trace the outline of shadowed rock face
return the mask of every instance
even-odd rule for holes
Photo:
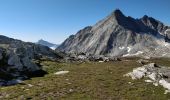
[[[42,71],[41,66],[38,65],[35,61],[43,57],[50,58],[59,58],[57,59],[62,58],[52,51],[52,50],[45,46],[33,44],[34,43],[23,42],[19,40],[17,40],[0,35],[0,81],[3,80],[7,80],[14,79],[20,77],[24,77],[39,76],[45,74],[45,73],[46,72]]]
[[[155,52],[155,48],[159,48],[161,52],[163,50],[165,45],[166,45],[166,51],[170,50],[169,49],[169,41],[170,37],[168,29],[170,29],[170,27],[164,25],[164,24],[157,20],[151,17],[145,16],[139,19],[135,19],[131,17],[126,17],[120,10],[116,10],[104,19],[100,21],[96,24],[93,26],[89,26],[81,30],[75,35],[70,36],[70,37],[63,42],[57,49],[62,51],[69,52],[79,53],[82,52],[96,55],[117,56],[124,56],[135,55],[135,56],[140,54],[144,55],[148,55],[148,52],[152,51],[153,53],[149,54],[149,56],[162,56],[162,54],[160,55]]]

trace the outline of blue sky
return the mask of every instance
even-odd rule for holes
[[[119,8],[125,15],[134,17],[135,18],[139,18],[146,14],[146,15],[151,16],[163,22],[168,25],[170,25],[170,0],[0,0],[0,34],[8,36],[13,38],[34,42],[42,38],[46,40],[57,44],[63,42],[69,35],[74,34],[79,30],[86,26],[93,25],[98,21],[110,14],[114,9]]]

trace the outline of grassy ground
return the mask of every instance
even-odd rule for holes
[[[126,60],[117,62],[97,63],[92,62],[88,63],[71,63],[73,64],[65,63],[58,63],[46,61],[42,63],[44,67],[44,69],[50,73],[43,77],[32,78],[31,80],[26,80],[23,84],[19,84],[14,86],[4,87],[0,87],[0,100],[27,100],[31,99],[36,100],[166,100],[170,98],[170,94],[164,94],[164,89],[160,86],[156,87],[149,83],[145,83],[144,80],[132,80],[130,78],[122,76],[127,73],[133,69],[133,68],[141,66],[140,64],[136,63],[136,59]],[[152,61],[160,64],[170,66],[170,62],[169,59],[152,59]],[[61,70],[71,71],[67,74],[63,75],[54,75],[54,73]]]

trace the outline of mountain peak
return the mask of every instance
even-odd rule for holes
[[[145,14],[142,18],[146,19],[144,18],[150,18],[146,15]]]
[[[39,39],[41,40],[37,40],[39,41],[35,43],[38,44],[40,44],[48,47],[54,50],[55,49],[56,49],[58,45],[56,44],[51,43],[42,39]]]
[[[82,52],[96,55],[117,56],[137,55],[145,53],[153,52],[157,52],[157,51],[153,51],[153,49],[155,50],[155,48],[164,46],[166,44],[159,44],[167,38],[166,41],[170,41],[170,36],[165,36],[164,33],[167,28],[164,24],[153,18],[146,15],[142,18],[140,19],[136,19],[132,17],[128,16],[126,16],[118,9],[117,9],[114,11],[108,16],[93,26],[92,25],[92,29],[86,30],[89,28],[86,28],[80,31],[72,37],[69,38],[61,44],[58,48],[58,50],[71,53],[75,52],[76,53]],[[153,56],[156,55],[160,55],[160,53],[154,53]],[[145,50],[146,49],[150,52],[146,52]],[[170,53],[169,51],[169,55],[170,57]]]
[[[120,9],[116,9],[115,11],[114,9],[114,14],[122,14],[121,10]]]
[[[116,17],[123,17],[121,16],[125,17],[125,16],[120,9],[117,9],[113,11],[112,15],[114,15]]]

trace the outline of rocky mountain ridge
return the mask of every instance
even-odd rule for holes
[[[169,53],[170,47],[169,43],[170,37],[170,27],[165,25],[161,22],[153,18],[146,15],[139,19],[135,19],[129,16],[128,17],[123,14],[120,10],[115,10],[115,11],[105,18],[93,26],[89,26],[77,32],[77,34],[73,35],[72,35],[63,42],[57,49],[65,52],[72,53],[79,53],[81,52],[95,55],[116,56],[147,56],[151,57],[166,56],[170,57],[170,51]],[[162,51],[166,51],[163,54]]]

